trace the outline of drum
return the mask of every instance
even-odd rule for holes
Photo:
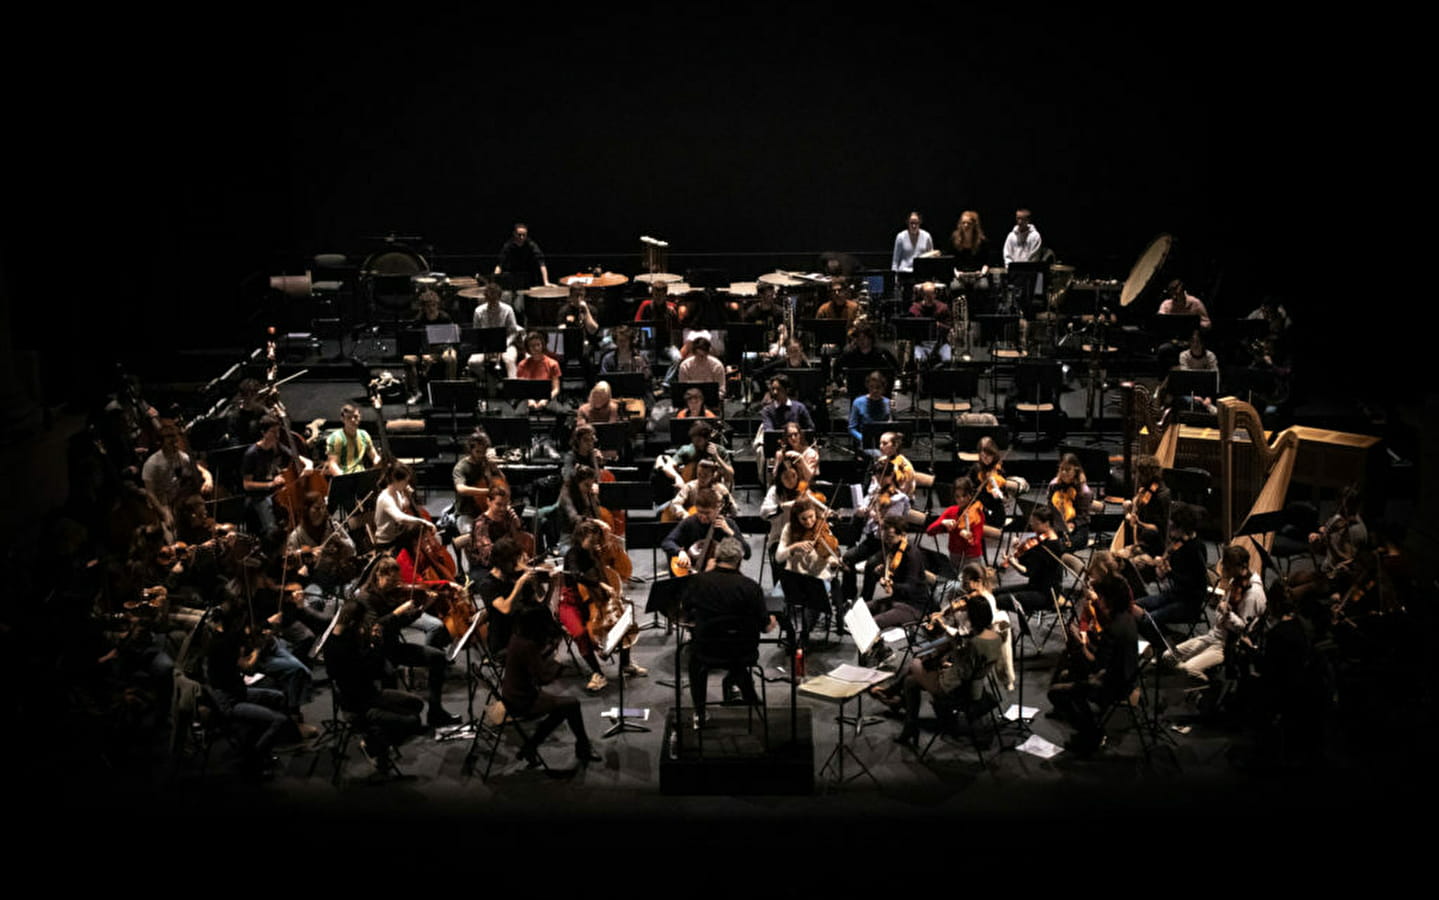
[[[558,310],[564,303],[569,294],[568,288],[556,285],[532,287],[521,292],[526,299],[524,304],[527,325],[546,327],[555,327],[558,320]]]
[[[1163,266],[1171,249],[1173,240],[1169,234],[1163,233],[1156,237],[1145,250],[1130,272],[1121,291],[1120,306],[1127,306],[1134,302],[1148,287]]]
[[[361,274],[363,290],[376,307],[392,313],[402,315],[411,311],[415,294],[412,277],[429,272],[429,265],[421,254],[400,243],[391,243],[383,250],[372,254],[362,263]]]

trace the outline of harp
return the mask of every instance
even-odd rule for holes
[[[1287,429],[1275,437],[1272,444],[1266,444],[1262,422],[1257,412],[1251,405],[1232,396],[1218,400],[1219,437],[1220,441],[1221,527],[1226,544],[1250,517],[1283,509],[1301,441],[1294,429]],[[1267,553],[1272,547],[1274,533],[1251,534],[1249,547],[1251,571],[1263,571],[1260,547]]]

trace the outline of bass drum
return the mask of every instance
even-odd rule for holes
[[[1172,247],[1173,240],[1170,234],[1162,233],[1151,242],[1134,266],[1125,281],[1121,290],[1120,305],[1127,307],[1141,296],[1162,268]]]
[[[422,255],[403,244],[394,243],[366,258],[361,268],[362,289],[372,308],[397,315],[407,313],[411,310],[416,292],[414,278],[429,273],[429,265]]]

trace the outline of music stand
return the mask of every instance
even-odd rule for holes
[[[1020,311],[1028,309],[1030,304],[1035,302],[1034,297],[1044,298],[1044,287],[1043,278],[1049,268],[1049,263],[1044,261],[1009,262],[1006,267],[1006,280],[1008,285],[1013,288]]]
[[[1173,500],[1201,507],[1205,506],[1204,499],[1209,491],[1213,476],[1206,469],[1187,468],[1163,469],[1163,481],[1170,490]]]
[[[662,522],[656,518],[636,519],[632,517],[627,520],[625,539],[627,551],[650,549],[652,553],[651,566],[653,573],[649,578],[657,586],[665,581],[659,577],[661,572],[668,572],[667,568],[662,569],[657,563],[658,550],[664,539],[676,526],[679,522]],[[657,596],[652,588],[650,601],[647,605],[645,612],[665,612],[667,617],[671,617],[665,608],[657,605],[657,601],[664,598]],[[647,497],[644,505],[639,508],[652,509],[654,503]]]
[[[507,449],[517,447],[521,449],[524,459],[528,461],[531,448],[531,435],[530,420],[526,417],[513,416],[509,417],[502,416],[494,417],[479,417],[478,423],[485,431],[490,438],[492,446],[498,449],[503,448]]]
[[[917,344],[930,342],[936,340],[936,329],[937,321],[934,317],[914,316],[902,316],[892,320],[895,330],[897,340],[908,340]]]
[[[1205,396],[1212,398],[1218,397],[1219,387],[1219,370],[1198,370],[1175,368],[1168,373],[1168,390],[1171,398]]]
[[[1196,314],[1156,314],[1151,319],[1147,330],[1152,335],[1177,343],[1188,343],[1194,332],[1201,330],[1201,317]]]
[[[501,392],[501,399],[510,402],[512,409],[518,409],[518,402],[532,400],[549,401],[551,397],[551,383],[549,379],[537,379],[505,378]]]
[[[815,335],[816,347],[827,345],[841,346],[846,342],[849,326],[848,319],[800,319],[800,329]]]
[[[361,502],[376,490],[382,470],[379,466],[363,471],[331,477],[327,498],[328,508],[331,513],[340,512],[347,516],[359,506]]]
[[[457,379],[455,380],[430,380],[428,386],[431,406],[447,406],[450,411],[452,430],[452,439],[458,440],[458,410],[462,407],[472,413],[477,409],[479,401],[479,386],[473,379]]]
[[[765,326],[761,323],[751,323],[733,322],[727,324],[726,328],[731,356],[737,353],[741,372],[745,405],[748,406],[753,400],[751,377],[753,370],[753,362],[757,355],[767,349],[765,337]]]
[[[618,398],[643,398],[649,391],[649,379],[645,374],[636,372],[613,372],[601,376],[611,387],[612,396]]]
[[[824,386],[823,374],[819,368],[783,368],[774,373],[788,375],[794,386],[794,397],[809,406],[812,411],[824,404],[823,390]]]
[[[629,424],[625,421],[595,424],[591,426],[595,431],[597,448],[601,450],[612,450],[618,453],[622,452],[628,443],[629,433]]]
[[[913,273],[914,283],[933,282],[941,286],[947,286],[953,279],[953,272],[955,259],[953,255],[941,256],[916,256],[913,261]]]
[[[913,420],[899,421],[894,420],[887,422],[876,422],[864,423],[861,428],[863,440],[862,449],[876,448],[880,436],[889,432],[895,432],[903,435],[904,446],[912,446],[915,424]]]

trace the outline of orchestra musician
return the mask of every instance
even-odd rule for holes
[[[748,542],[743,540],[739,526],[735,519],[721,515],[721,502],[717,493],[712,490],[699,490],[694,499],[694,512],[678,522],[661,543],[661,548],[671,560],[675,560],[682,568],[693,569],[707,548],[706,538],[717,540],[727,537],[734,537],[742,544],[745,559],[749,557],[751,551]]]
[[[512,504],[510,489],[505,481],[496,481],[491,486],[488,506],[484,512],[474,518],[470,541],[466,549],[471,563],[483,568],[489,566],[494,544],[503,539],[515,540],[526,531]]]
[[[698,336],[690,342],[690,354],[680,362],[678,370],[678,380],[685,383],[702,382],[713,382],[717,384],[720,402],[724,402],[726,390],[726,369],[723,361],[712,355],[711,343],[708,337]]]
[[[882,550],[881,527],[885,521],[893,518],[903,521],[908,514],[911,504],[910,497],[898,488],[893,466],[885,465],[873,482],[864,502],[865,522],[861,532],[861,540],[843,554],[844,573],[842,580],[842,595],[838,600],[843,602],[856,597],[856,568],[864,564]],[[872,598],[877,580],[873,571],[866,566],[862,597],[866,601]]]
[[[549,401],[531,399],[527,401],[530,411],[539,411],[547,409],[560,396],[562,370],[558,361],[547,352],[545,338],[540,332],[530,332],[525,339],[526,357],[518,363],[516,370],[516,378],[531,380],[548,380],[552,386]]]
[[[575,739],[575,760],[581,766],[602,760],[595,751],[586,730],[579,700],[570,696],[553,694],[542,689],[559,675],[560,667],[553,655],[554,642],[546,616],[526,615],[517,619],[506,644],[505,657],[506,663],[500,691],[508,715],[520,717],[545,715],[519,750],[519,755],[531,769],[542,765],[537,748],[562,722],[567,723]],[[604,687],[604,677],[596,671],[589,690],[596,691]]]
[[[635,348],[635,330],[629,326],[621,325],[611,330],[611,337],[615,346],[601,357],[600,375],[615,373],[637,373],[649,375],[651,370],[649,360],[644,352]]]
[[[1087,546],[1089,538],[1089,525],[1094,503],[1094,494],[1089,486],[1078,456],[1072,453],[1064,453],[1060,460],[1056,477],[1050,481],[1046,491],[1049,505],[1059,513],[1063,521],[1061,532],[1069,552],[1081,551]]]
[[[454,379],[457,371],[456,347],[449,345],[428,346],[427,352],[419,354],[406,354],[403,358],[406,368],[406,388],[409,394],[407,402],[412,405],[421,401],[421,379],[427,379],[429,368],[438,363],[444,363],[447,379]],[[408,325],[413,328],[423,328],[430,325],[453,324],[451,317],[440,308],[440,296],[434,291],[428,288],[420,293],[418,314]]]
[[[649,325],[653,330],[653,342],[655,349],[655,363],[676,363],[680,358],[677,342],[680,336],[677,304],[668,298],[668,285],[658,281],[650,284],[650,296],[639,305],[634,320],[637,325]]]
[[[881,454],[878,449],[863,449],[863,426],[870,423],[892,421],[892,406],[890,401],[884,394],[887,384],[887,378],[879,371],[872,371],[866,380],[867,394],[852,401],[849,414],[849,433],[854,438],[856,451],[864,453],[877,459]]]
[[[598,473],[591,465],[577,464],[569,477],[565,479],[559,497],[559,509],[562,515],[561,522],[562,533],[572,533],[582,522],[600,519]]]
[[[607,424],[621,421],[624,417],[622,409],[618,403],[613,402],[611,388],[607,381],[599,381],[592,387],[587,401],[579,407],[576,417],[576,425],[597,424]]]
[[[211,473],[196,461],[185,451],[182,430],[176,422],[163,419],[160,424],[160,447],[143,462],[141,477],[156,506],[168,510],[173,515],[188,497],[197,495],[208,498],[213,492],[213,479]]]
[[[427,529],[432,531],[437,528],[432,521],[416,515],[411,482],[414,471],[407,465],[398,462],[391,469],[388,484],[378,494],[375,510],[375,541],[383,547],[412,544],[420,532]]]
[[[881,549],[867,562],[864,599],[874,617],[875,624],[882,630],[916,621],[922,617],[928,604],[929,586],[926,577],[923,553],[917,542],[910,541],[906,533],[907,522],[903,517],[890,516],[885,518],[880,529]],[[872,600],[874,585],[887,589],[888,596]]]
[[[686,390],[683,396],[684,407],[677,412],[675,419],[710,419],[717,418],[716,414],[704,405],[704,392],[698,388],[692,387]]]
[[[456,521],[461,534],[469,534],[473,528],[475,518],[488,504],[491,485],[505,480],[492,449],[490,438],[482,428],[478,428],[465,439],[465,455],[459,458],[452,469],[451,477],[456,499],[455,504]]]
[[[366,608],[355,599],[345,603],[325,645],[324,656],[327,671],[340,708],[362,723],[361,751],[380,772],[390,768],[390,750],[422,730],[420,714],[426,704],[422,697],[403,691],[379,686],[385,677],[386,663],[382,646],[383,630],[377,621],[366,625]]]
[[[302,556],[303,564],[296,574],[308,578],[325,589],[337,588],[353,577],[353,565],[356,553],[354,541],[346,530],[338,526],[329,513],[326,496],[311,491],[305,498],[304,517],[289,534],[286,546],[287,551]]]
[[[542,633],[548,630],[551,644],[558,638],[559,628],[544,601],[539,577],[548,571],[532,566],[529,554],[513,536],[506,536],[494,542],[490,556],[490,567],[482,572],[476,584],[476,593],[489,612],[487,646],[495,653],[502,651],[508,643],[516,622],[532,616],[536,619],[532,633]]]
[[[1176,278],[1170,281],[1166,288],[1165,297],[1158,309],[1158,315],[1196,315],[1200,317],[1200,328],[1207,331],[1211,326],[1211,321],[1204,303],[1195,296],[1188,294],[1182,281]]]
[[[993,438],[986,436],[981,438],[977,446],[977,460],[971,469],[970,478],[975,483],[977,495],[983,506],[986,519],[986,537],[998,538],[1006,518],[1006,498],[1030,489],[1024,478],[1006,478],[1003,469],[1003,456]]]
[[[817,309],[815,317],[819,319],[840,319],[852,324],[860,312],[858,304],[851,299],[848,286],[842,280],[835,280],[830,283],[830,295],[828,300]]]
[[[1031,211],[1021,207],[1015,214],[1015,225],[1006,238],[1003,250],[1003,258],[1006,266],[1018,262],[1038,261],[1042,245],[1042,240],[1038,231],[1031,223]]]
[[[1122,539],[1115,555],[1122,559],[1128,559],[1142,572],[1152,567],[1155,561],[1164,551],[1164,528],[1169,516],[1171,493],[1163,479],[1163,470],[1157,457],[1151,454],[1142,454],[1135,459],[1135,497],[1124,502],[1125,524],[1123,528],[1128,537],[1127,542]]]
[[[384,557],[376,564],[368,584],[355,596],[365,610],[364,626],[367,630],[378,628],[385,657],[392,666],[412,666],[426,669],[429,677],[429,690],[427,724],[432,728],[455,724],[461,720],[443,709],[443,688],[448,665],[446,655],[442,648],[450,643],[450,635],[443,622],[426,611],[427,593],[419,586],[402,583],[400,565],[393,558]],[[401,633],[406,626],[413,626],[425,633],[425,642],[421,644],[404,640]],[[395,682],[393,674],[386,674],[387,687],[393,687]]]
[[[1001,659],[1005,642],[995,625],[993,608],[988,602],[970,602],[966,603],[966,619],[971,631],[967,639],[958,642],[943,656],[912,660],[900,680],[887,690],[871,690],[879,699],[894,708],[903,708],[904,724],[894,741],[917,748],[919,713],[923,694],[956,700],[962,709],[982,698],[989,672]]]
[[[988,277],[989,250],[987,237],[983,229],[978,211],[965,210],[961,214],[950,240],[954,250],[954,267],[955,280],[951,286],[956,290],[964,290],[980,278]]]
[[[1103,740],[1103,731],[1095,707],[1102,709],[1132,691],[1138,672],[1138,630],[1129,602],[1129,589],[1120,578],[1109,576],[1091,582],[1096,627],[1084,633],[1076,622],[1069,625],[1069,634],[1085,661],[1089,674],[1077,674],[1074,680],[1056,683],[1050,687],[1048,697],[1056,717],[1066,718],[1076,729],[1075,735],[1065,743],[1065,749],[1085,757],[1099,749]]]
[[[491,282],[485,286],[485,301],[475,307],[472,319],[473,326],[477,328],[504,328],[506,333],[506,347],[498,357],[504,364],[506,377],[515,378],[518,356],[514,341],[521,333],[514,308],[502,301],[502,291],[499,284]],[[471,354],[466,365],[475,377],[480,378],[484,375],[486,363],[494,358],[493,354]]]
[[[1200,512],[1188,503],[1172,503],[1169,530],[1169,544],[1156,566],[1156,572],[1168,582],[1160,591],[1138,600],[1138,606],[1150,614],[1141,628],[1148,639],[1157,646],[1165,646],[1164,638],[1155,631],[1172,621],[1189,621],[1198,618],[1208,590],[1204,545],[1197,535]]]
[[[1044,609],[1052,608],[1052,596],[1062,589],[1065,569],[1061,559],[1066,547],[1059,531],[1058,513],[1049,505],[1039,505],[1032,510],[1028,525],[1034,536],[1020,544],[1000,563],[1000,568],[1011,567],[1028,578],[1024,584],[999,587],[994,592],[1000,609],[1006,611],[1018,606],[1027,616]],[[1021,616],[1021,623],[1027,630],[1027,619]]]
[[[802,609],[802,635],[807,635],[811,626],[811,613],[825,611],[829,605],[827,583],[839,566],[838,542],[829,531],[825,518],[828,511],[811,496],[800,496],[792,502],[780,533],[774,559],[777,564],[784,567],[779,574],[779,581],[788,607]],[[787,638],[793,640],[787,617],[783,624]]]
[[[983,505],[976,499],[973,482],[966,475],[954,479],[952,490],[954,503],[926,528],[929,535],[947,534],[948,552],[957,569],[962,568],[968,560],[982,558],[984,554],[985,520]]]
[[[728,487],[721,478],[721,469],[713,459],[702,459],[697,463],[695,479],[686,482],[676,493],[674,497],[662,512],[677,521],[685,516],[694,505],[699,493],[706,490],[714,492],[720,501],[720,509],[723,516],[732,518],[738,515],[738,508]],[[762,507],[761,514],[765,513]]]
[[[675,482],[677,489],[683,489],[685,481],[679,470],[702,459],[711,459],[719,466],[722,477],[727,484],[733,484],[734,474],[730,451],[719,442],[714,427],[706,422],[698,422],[689,429],[690,443],[683,446],[672,454],[662,455],[656,459],[656,468],[663,472]]]
[[[523,318],[522,291],[536,285],[551,285],[542,249],[530,239],[527,225],[521,221],[514,224],[512,235],[500,249],[493,276],[504,276],[503,280],[511,290],[511,301],[518,317]]]
[[[573,640],[575,649],[592,671],[585,689],[593,693],[603,690],[609,683],[601,669],[596,648],[587,627],[596,607],[602,609],[621,598],[616,596],[619,580],[612,570],[601,563],[609,533],[599,521],[587,519],[579,522],[572,532],[570,546],[564,558],[564,584],[561,590],[558,614],[560,624]],[[619,663],[627,677],[643,677],[647,670],[631,662],[628,638],[621,647]]]
[[[271,752],[283,737],[298,737],[295,723],[284,713],[286,698],[280,690],[250,686],[245,677],[257,669],[262,648],[250,636],[245,605],[236,597],[228,594],[209,622],[205,660],[205,676],[212,697],[223,716],[237,726],[233,733],[240,737],[241,769],[246,775],[261,775],[278,762]]]
[[[347,403],[342,406],[340,412],[342,427],[332,432],[326,440],[327,470],[330,475],[350,474],[359,472],[378,464],[379,456],[369,433],[359,427],[361,412],[354,404]]]
[[[259,422],[261,435],[258,441],[247,449],[242,460],[242,485],[247,495],[249,512],[255,518],[260,535],[269,534],[277,528],[277,521],[272,498],[274,491],[286,483],[282,473],[295,458],[287,445],[281,442],[282,422],[272,414],[266,414]],[[306,472],[311,468],[309,461],[300,456],[301,464]]]
[[[1163,662],[1176,666],[1188,676],[1200,681],[1208,681],[1207,671],[1224,662],[1226,647],[1248,631],[1251,626],[1265,614],[1266,601],[1262,580],[1259,574],[1250,571],[1250,556],[1247,548],[1238,544],[1230,544],[1221,552],[1220,569],[1221,576],[1220,595],[1215,606],[1216,624],[1204,633],[1180,643],[1173,651],[1164,651]]]
[[[938,328],[947,329],[951,324],[951,313],[949,305],[937,298],[937,286],[932,282],[926,282],[915,286],[915,299],[907,310],[910,317],[934,319]]]
[[[934,253],[934,246],[931,234],[922,228],[922,216],[916,211],[912,211],[907,218],[907,227],[897,234],[894,243],[891,268],[903,296],[903,287],[913,283],[913,266],[915,258]]]
[[[903,446],[903,436],[901,432],[890,431],[881,434],[878,442],[879,458],[872,468],[876,472],[882,471],[886,465],[892,469],[897,487],[912,498],[918,476],[912,463],[900,452]]]
[[[889,351],[877,346],[875,329],[868,323],[862,323],[852,330],[850,346],[836,359],[834,376],[837,383],[844,384],[849,372],[853,370],[894,373],[899,368],[897,360]]]
[[[798,423],[791,422],[784,425],[784,435],[773,459],[771,469],[772,476],[777,472],[782,460],[789,460],[798,468],[801,482],[811,482],[818,478],[820,461],[819,450],[815,443],[807,437],[804,431]]]

